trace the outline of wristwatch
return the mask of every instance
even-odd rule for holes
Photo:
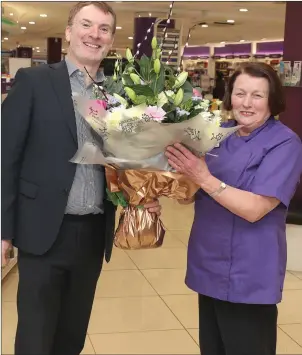
[[[220,186],[217,190],[212,193],[209,194],[210,197],[213,197],[219,195],[222,191],[226,189],[227,185],[223,182],[222,183],[221,181]]]

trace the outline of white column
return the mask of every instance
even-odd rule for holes
[[[215,73],[216,75],[215,66],[215,60],[211,58],[214,54],[214,46],[212,46],[214,45],[210,46],[210,57],[208,61],[208,76],[209,74],[210,78],[214,78],[215,80]]]

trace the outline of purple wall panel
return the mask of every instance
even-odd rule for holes
[[[284,60],[295,61],[302,61],[302,52],[301,39],[299,35],[302,31],[302,23],[301,19],[302,9],[302,1],[296,2],[286,2],[286,9],[285,30],[284,39],[284,52],[283,56]],[[285,87],[286,103],[287,107],[285,112],[280,117],[281,121],[297,133],[302,140],[302,87]],[[292,202],[293,205],[302,206],[302,184],[301,182]]]
[[[140,54],[136,57],[139,58],[144,54],[151,57],[152,53],[151,43],[154,33],[154,27],[152,27],[151,33],[147,34],[147,30],[151,27],[152,23],[156,21],[156,18],[150,17],[138,17],[140,18],[135,18],[134,23],[134,31],[133,50],[133,54],[135,54],[137,50],[137,47],[138,43],[142,43],[139,49]],[[145,42],[144,39],[146,35],[148,36],[147,40]]]

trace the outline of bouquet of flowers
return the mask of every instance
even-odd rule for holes
[[[126,52],[127,64],[123,68],[121,58],[116,59],[114,75],[106,79],[102,86],[95,84],[94,99],[78,96],[73,97],[77,109],[94,130],[104,140],[102,149],[93,143],[87,142],[79,149],[72,162],[80,164],[100,164],[105,166],[108,198],[115,204],[123,207],[114,242],[117,247],[127,249],[155,248],[162,245],[165,232],[162,222],[157,216],[139,207],[161,196],[177,199],[190,199],[200,187],[171,170],[164,153],[167,146],[179,142],[183,144],[198,156],[207,154],[237,128],[224,128],[220,127],[221,119],[220,110],[211,110],[211,102],[203,99],[187,80],[188,72],[176,72],[168,65],[161,62],[161,49],[155,36],[152,40],[152,57],[142,56],[138,61],[128,48]],[[215,103],[217,108],[221,103]]]

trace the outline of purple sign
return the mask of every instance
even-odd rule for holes
[[[251,53],[251,43],[242,43],[240,44],[228,44],[223,47],[215,47],[214,50],[214,55],[217,56],[224,56],[222,57],[231,56],[250,55]]]
[[[257,48],[256,53],[259,54],[283,54],[283,41],[278,41],[280,42],[263,42],[257,43]]]
[[[199,46],[197,47],[186,47],[184,50],[184,57],[188,57],[195,56],[193,57],[200,56],[210,56],[210,48],[205,46]]]

